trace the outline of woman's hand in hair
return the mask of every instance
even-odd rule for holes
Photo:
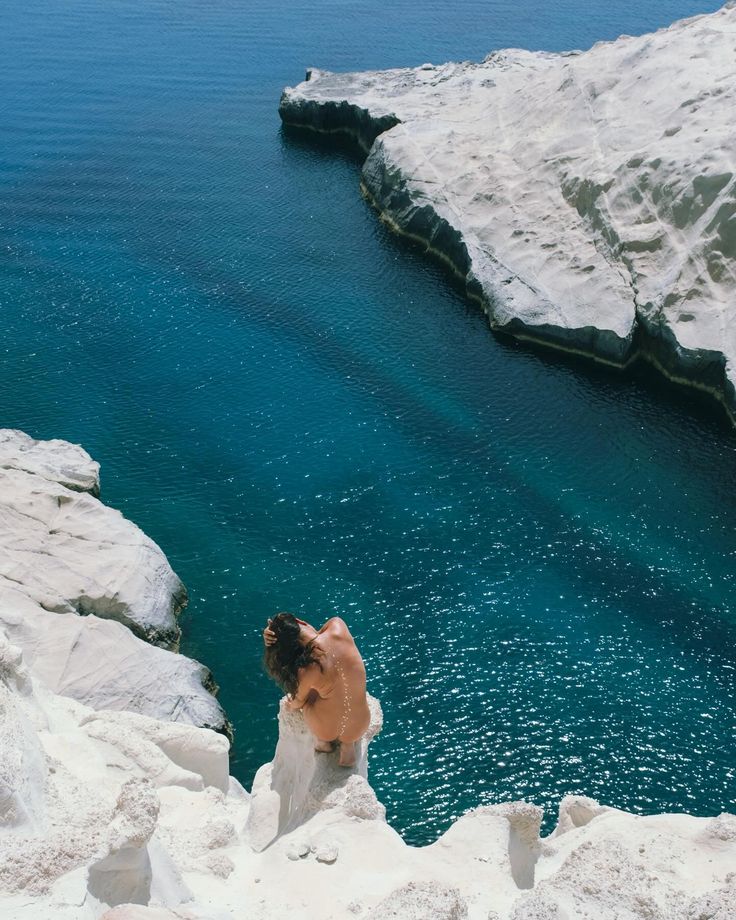
[[[275,633],[270,629],[271,620],[268,620],[268,624],[263,631],[263,635],[264,645],[269,646],[275,644],[277,641],[277,637]]]

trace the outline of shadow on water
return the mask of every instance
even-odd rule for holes
[[[543,344],[520,341],[505,333],[491,330],[496,339],[504,348],[534,356],[540,363],[549,368],[561,368],[579,375],[583,374],[598,386],[607,387],[619,396],[636,396],[645,393],[654,410],[682,416],[684,423],[688,418],[702,425],[715,438],[724,439],[736,449],[736,430],[723,405],[715,396],[696,387],[672,380],[643,358],[638,359],[625,368],[615,368],[581,356],[572,355]]]
[[[318,153],[326,158],[341,157],[357,166],[361,167],[366,158],[366,154],[357,141],[346,134],[332,134],[328,135],[311,129],[282,123],[280,129],[280,136],[282,147],[294,150],[301,150],[313,154]]]

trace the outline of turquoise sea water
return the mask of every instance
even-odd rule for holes
[[[583,792],[638,813],[674,809],[707,814],[734,807],[736,698],[736,436],[715,410],[695,395],[675,391],[645,372],[623,376],[495,340],[478,311],[464,302],[440,269],[389,235],[358,195],[358,165],[352,154],[284,135],[276,112],[281,87],[301,80],[306,65],[352,70],[479,57],[504,45],[561,50],[644,30],[719,5],[704,0],[516,2],[506,0],[373,4],[334,0],[280,4],[227,0],[5,0],[0,45],[0,297],[3,326],[0,368],[0,424],[80,442],[103,464],[103,496],[156,538],[191,591],[183,649],[212,667],[237,732],[232,769],[246,785],[274,748],[277,692],[260,672],[260,629],[267,615],[286,607],[317,621],[338,612],[347,619],[366,657],[371,691],[383,702],[387,727],[372,748],[371,777],[393,824],[413,842],[428,842],[472,805],[528,797],[552,810],[565,792]]]

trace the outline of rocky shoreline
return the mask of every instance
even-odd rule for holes
[[[229,774],[227,720],[208,690],[207,670],[179,654],[143,641],[121,622],[138,618],[157,642],[159,625],[168,637],[182,588],[160,549],[134,525],[99,501],[99,468],[81,448],[62,441],[36,441],[20,432],[0,429],[0,539],[5,551],[0,577],[0,915],[5,920],[275,920],[294,915],[307,920],[465,920],[734,920],[736,893],[736,814],[704,819],[681,814],[638,817],[575,795],[562,800],[554,834],[540,838],[542,809],[523,801],[470,810],[430,847],[410,848],[385,821],[385,811],[367,780],[367,747],[383,726],[380,704],[370,699],[372,719],[354,770],[339,768],[335,754],[316,754],[301,714],[279,707],[279,739],[273,760],[258,771],[250,794]]]
[[[214,696],[215,683],[208,668],[177,653],[181,634],[177,619],[188,595],[160,548],[137,527],[100,501],[99,466],[81,447],[57,440],[38,441],[19,431],[0,429],[0,626],[9,641],[23,648],[24,658],[49,689],[96,708],[130,711],[157,718],[212,728],[230,736],[231,727]]]
[[[673,381],[707,391],[722,403],[732,421],[736,421],[736,189],[730,152],[736,143],[736,74],[732,37],[736,22],[736,6],[730,2],[717,13],[680,22],[654,34],[597,45],[586,53],[550,54],[512,50],[490,54],[484,61],[375,72],[338,74],[312,69],[303,83],[285,89],[278,109],[285,125],[350,138],[366,156],[361,175],[361,189],[390,228],[420,244],[450,267],[469,297],[482,305],[494,330],[621,368],[643,359]],[[701,60],[707,46],[708,65]]]

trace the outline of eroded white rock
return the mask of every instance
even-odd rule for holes
[[[354,771],[338,767],[336,754],[316,754],[301,713],[279,712],[279,738],[275,759],[259,771],[251,797],[228,772],[228,743],[222,733],[130,712],[94,709],[54,690],[65,687],[50,650],[31,638],[33,617],[88,625],[90,630],[126,630],[118,623],[41,610],[20,588],[4,586],[0,595],[0,831],[0,916],[5,920],[221,920],[343,920],[347,917],[466,920],[645,920],[732,920],[736,880],[736,816],[725,813],[710,819],[678,815],[637,817],[579,796],[563,799],[556,833],[540,840],[541,809],[524,801],[486,806],[468,812],[431,846],[410,848],[386,822],[384,810],[367,780],[367,745],[381,726],[380,706],[371,698],[372,723]],[[96,678],[88,681],[91,695],[114,692]],[[147,659],[151,668],[176,656],[146,646],[159,657]],[[6,628],[26,643],[29,659],[6,637]],[[64,652],[76,669],[85,670],[72,653]],[[124,659],[105,659],[112,669]],[[80,631],[80,644],[92,642]]]
[[[282,698],[279,710],[279,737],[274,760],[260,768],[254,780],[247,829],[248,840],[254,850],[260,852],[280,837],[299,827],[320,811],[334,810],[345,816],[368,820],[385,820],[385,811],[367,781],[367,752],[369,743],[381,730],[383,718],[380,703],[370,695],[368,699],[371,716],[370,726],[358,747],[355,768],[347,769],[339,766],[337,750],[328,754],[315,752],[313,737],[306,726],[301,712],[290,712]]]
[[[168,917],[214,920],[269,920],[294,915],[310,920],[338,920],[350,916],[522,920],[588,916],[601,920],[703,920],[730,920],[736,855],[736,815],[705,819],[679,815],[638,817],[574,797],[562,804],[559,834],[539,840],[540,809],[523,802],[477,808],[460,819],[435,843],[425,848],[409,848],[383,820],[366,820],[355,814],[352,790],[368,785],[363,775],[322,772],[323,794],[311,800],[315,769],[300,773],[307,789],[293,788],[302,808],[296,828],[283,832],[260,853],[251,847],[249,813],[256,802],[226,775],[226,740],[213,732],[124,713],[98,712],[45,690],[27,670],[19,651],[0,640],[0,802],[12,805],[0,811],[0,916],[9,920],[116,920]],[[282,736],[307,732],[300,713],[279,722]],[[282,747],[293,750],[292,739],[282,737]]]
[[[90,482],[89,458],[79,449],[61,442],[31,442],[33,446],[24,451],[28,439],[23,433],[0,429],[0,494],[0,586],[15,587],[49,612],[88,614],[120,621],[143,639],[166,648],[177,648],[179,637],[177,614],[186,600],[186,591],[158,546],[117,511],[102,504],[94,495],[69,489],[64,481]],[[49,457],[58,444],[64,463],[57,469]],[[35,454],[35,462],[28,462],[28,454]]]
[[[99,502],[99,466],[82,448],[63,441],[37,441],[20,431],[0,429],[0,625],[10,640],[24,650],[26,662],[49,688],[97,708],[122,710],[229,731],[227,720],[213,695],[217,688],[205,666],[165,649],[177,648],[179,635],[177,613],[187,594],[159,547],[121,514]]]
[[[0,625],[10,640],[23,649],[26,662],[50,689],[98,709],[108,709],[134,712],[160,719],[188,723],[221,730],[228,730],[226,717],[211,691],[216,688],[208,669],[187,657],[146,643],[120,623],[91,615],[81,616],[74,613],[51,613],[14,586],[0,579]]]
[[[390,894],[367,915],[368,920],[425,920],[465,920],[468,916],[468,908],[458,889],[445,887],[433,882],[416,883],[410,882]]]
[[[482,300],[494,328],[622,365],[640,353],[672,375],[713,391],[736,414],[736,185],[733,156],[736,140],[736,6],[729,2],[719,12],[683,21],[652,34],[599,44],[584,53],[554,54],[516,50],[496,51],[480,63],[459,63],[375,72],[340,74],[311,70],[307,81],[284,91],[279,109],[285,122],[322,131],[351,133],[369,153],[363,167],[363,187],[393,228],[419,240],[451,263],[473,296]]]
[[[81,446],[57,439],[47,440],[35,440],[22,431],[10,429],[0,429],[0,469],[15,469],[25,471],[65,486],[70,489],[99,495],[100,487],[99,473],[100,467]]]
[[[173,820],[170,808],[162,815],[163,791],[182,790],[206,804],[199,834],[191,832],[200,847],[213,855],[237,837],[232,820],[226,830],[213,824],[212,803],[225,800],[225,793],[210,782],[229,790],[227,774],[227,741],[222,735],[200,728],[162,722],[129,713],[95,712],[70,699],[49,692],[28,672],[19,649],[11,645],[0,630],[0,902],[0,917],[24,916],[34,920],[97,917],[109,907],[126,902],[148,903],[164,890],[178,905],[192,898],[173,859],[160,844],[160,832],[166,820]],[[234,814],[248,800],[232,791]],[[209,868],[222,874],[221,865]]]

